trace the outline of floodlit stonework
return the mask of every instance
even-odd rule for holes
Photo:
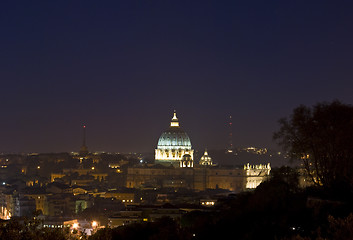
[[[174,112],[174,115],[171,121],[168,129],[162,133],[158,141],[157,149],[156,147],[155,152],[155,162],[160,164],[167,165],[179,166],[182,159],[185,154],[189,154],[193,162],[193,157],[194,151],[192,148],[191,142],[189,137],[185,131],[183,131],[179,124],[179,121],[176,115],[176,112]]]

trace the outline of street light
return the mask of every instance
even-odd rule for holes
[[[92,221],[92,227],[95,228],[99,225],[98,224],[97,221]]]
[[[75,229],[79,228],[78,227],[78,223],[73,223],[72,227]]]

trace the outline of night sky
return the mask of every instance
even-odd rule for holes
[[[1,84],[0,105],[0,152],[10,153],[25,152],[53,152],[78,151],[81,144],[82,124],[87,124],[87,145],[91,151],[138,152],[153,152],[160,135],[168,126],[175,108],[181,124],[190,137],[194,148],[225,149],[228,140],[227,123],[229,115],[233,116],[234,147],[252,146],[263,147],[276,147],[271,135],[278,129],[278,119],[289,115],[296,106],[303,104],[310,106],[318,102],[337,99],[348,104],[353,104],[353,1],[347,1],[5,1],[0,1],[0,80]]]

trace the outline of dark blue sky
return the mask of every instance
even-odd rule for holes
[[[196,149],[211,148],[224,148],[227,143],[227,122],[229,114],[233,116],[234,146],[246,146],[273,147],[272,134],[278,128],[277,119],[289,115],[293,108],[301,104],[312,105],[317,102],[338,99],[347,104],[353,104],[353,2],[348,1],[110,1],[0,1],[0,79],[1,83],[0,106],[0,152],[44,152],[77,151],[81,143],[81,123],[87,124],[87,144],[91,151],[153,151],[162,132],[167,127],[175,108],[181,122]]]

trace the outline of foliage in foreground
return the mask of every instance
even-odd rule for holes
[[[63,240],[70,239],[68,231],[62,230],[64,229],[42,228],[40,226],[40,221],[36,220],[25,220],[20,222],[17,220],[12,219],[12,220],[6,222],[2,222],[0,229],[0,239],[17,240],[46,240],[50,239],[53,240]]]
[[[108,240],[137,239],[141,240],[143,239],[158,240],[156,239],[175,240],[184,239],[186,240],[191,238],[190,234],[179,227],[177,223],[173,220],[167,217],[165,217],[160,219],[155,222],[137,223],[125,226],[118,227],[113,229],[109,228],[101,229],[96,233],[89,238],[89,240]]]

